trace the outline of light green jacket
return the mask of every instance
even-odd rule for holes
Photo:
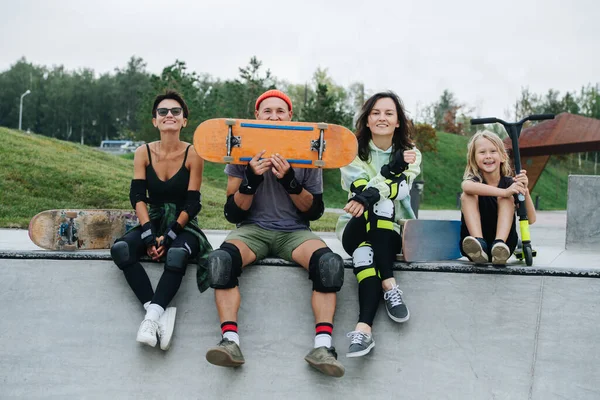
[[[357,179],[362,178],[368,181],[366,188],[375,187],[379,191],[381,198],[387,198],[390,194],[390,190],[383,177],[380,172],[382,166],[389,163],[392,150],[392,146],[386,150],[377,149],[372,140],[369,143],[371,159],[369,162],[362,161],[358,156],[348,165],[341,168],[341,182],[342,188],[348,192],[348,198],[351,198],[350,185]],[[395,218],[394,229],[400,234],[400,228],[399,221],[403,219],[414,219],[415,215],[410,205],[410,195],[402,199],[397,198],[394,200],[395,212]],[[412,187],[413,182],[420,173],[420,165],[422,160],[422,156],[419,150],[415,148],[416,154],[416,162],[410,165],[404,173],[407,177],[409,187]],[[336,227],[336,234],[339,240],[341,241],[344,228],[352,217],[349,213],[344,213],[338,220]]]

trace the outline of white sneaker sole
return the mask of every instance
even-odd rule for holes
[[[356,352],[348,353],[346,355],[347,358],[351,358],[360,357],[365,355],[369,353],[375,346],[375,342],[373,341],[367,348],[361,351]]]
[[[491,252],[492,256],[492,263],[495,264],[506,264],[507,260],[509,259],[511,254],[507,245],[500,243],[498,244],[497,244],[493,247]]]
[[[472,262],[482,264],[490,262],[486,254],[484,253],[480,243],[475,238],[471,237],[466,237],[463,241],[463,250],[467,255]]]
[[[407,307],[407,313],[406,317],[402,318],[399,318],[392,315],[386,307],[386,310],[388,315],[392,320],[396,322],[401,323],[408,321],[410,317],[410,312]]]
[[[159,329],[160,347],[163,351],[169,350],[174,330],[176,315],[176,307],[168,307],[164,312],[159,321]]]

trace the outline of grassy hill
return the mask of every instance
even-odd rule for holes
[[[129,187],[133,174],[133,162],[131,157],[125,158],[107,154],[92,148],[39,135],[24,133],[0,127],[0,227],[27,228],[30,219],[38,212],[49,209],[74,208],[113,208],[132,209],[129,200]],[[202,187],[203,209],[199,217],[201,226],[207,229],[230,229],[234,226],[228,223],[223,216],[223,206],[225,199],[225,186],[226,178],[222,171],[224,166],[207,163],[207,170]],[[322,219],[311,225],[316,230],[333,230],[338,215],[327,213]]]
[[[118,157],[101,152],[89,147],[33,134],[28,134],[0,127],[0,227],[13,227],[26,228],[31,217],[42,210],[62,208],[130,208],[128,197],[129,186],[133,171],[132,157]],[[453,209],[456,205],[456,193],[460,191],[460,183],[464,169],[467,138],[439,132],[439,153],[424,153],[423,172],[419,179],[425,180],[425,189],[420,208],[431,209]],[[206,162],[202,190],[204,207],[200,216],[200,225],[207,229],[230,229],[234,227],[223,218],[222,209],[225,198],[226,176],[223,172],[223,165]],[[569,172],[578,173],[573,165],[557,162],[547,166],[532,195],[540,195],[542,209],[564,209],[566,205],[567,179]],[[341,208],[346,202],[346,194],[340,189],[340,170],[327,170],[324,175],[326,207]],[[338,216],[327,212],[324,217],[312,225],[313,229],[321,231],[332,231]]]

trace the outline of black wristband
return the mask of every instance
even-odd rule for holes
[[[164,234],[164,236],[163,240],[161,244],[165,246],[168,250],[172,244],[179,234],[183,231],[183,227],[176,221],[172,221],[168,226]]]
[[[379,190],[373,187],[370,187],[365,190],[359,194],[356,194],[347,201],[356,201],[362,204],[367,209],[373,204],[380,200],[380,195]]]
[[[264,175],[256,175],[250,166],[251,165],[247,165],[245,171],[245,175],[241,185],[238,189],[240,193],[250,195],[254,195],[256,192],[260,183],[262,183],[264,179]]]
[[[287,193],[292,194],[299,194],[303,191],[303,186],[296,180],[295,175],[294,169],[290,167],[286,173],[282,178],[278,179],[278,182],[283,186]]]
[[[157,246],[156,237],[153,231],[153,227],[151,222],[150,221],[142,225],[142,229],[141,238],[146,247]]]

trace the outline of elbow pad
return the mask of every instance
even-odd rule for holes
[[[130,191],[129,198],[130,196],[130,201],[134,210],[135,210],[137,202],[141,202],[148,203],[148,199],[146,195],[147,191],[147,181],[144,179],[133,179],[131,182]]]
[[[371,187],[363,191],[359,194],[357,194],[350,198],[349,201],[353,200],[361,203],[364,207],[368,209],[370,205],[376,203],[380,198],[380,194],[377,188]]]
[[[302,218],[310,221],[314,221],[319,219],[323,215],[324,211],[324,204],[322,196],[323,196],[321,192],[320,194],[313,194],[313,201],[310,208],[306,211],[301,213]]]
[[[242,222],[246,218],[249,213],[249,210],[243,210],[235,203],[234,198],[234,193],[228,197],[224,207],[224,215],[227,220],[228,221],[235,224]]]
[[[403,199],[409,195],[410,188],[409,187],[406,176],[404,174],[400,174],[399,176],[392,179],[386,179],[385,184],[389,187],[390,191],[389,199],[393,200],[397,198],[398,199]]]
[[[194,218],[198,215],[201,210],[202,206],[201,201],[201,195],[198,190],[192,191],[188,190],[187,193],[185,205],[184,210],[188,215],[190,220]]]

